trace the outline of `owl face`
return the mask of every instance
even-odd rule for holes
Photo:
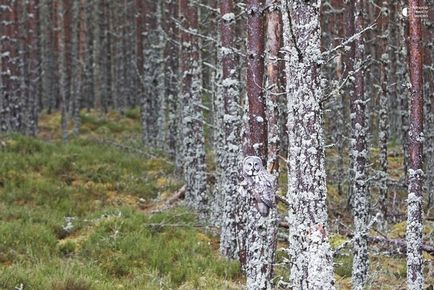
[[[243,164],[243,172],[248,176],[257,176],[260,171],[263,170],[262,160],[259,157],[255,156],[248,156],[244,159]]]

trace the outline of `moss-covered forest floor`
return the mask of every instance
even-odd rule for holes
[[[61,141],[59,128],[60,118],[58,114],[42,115],[40,121],[40,131],[36,139],[9,134],[0,136],[0,289],[106,290],[115,289],[242,289],[244,279],[237,263],[227,261],[218,254],[218,238],[207,227],[197,227],[196,217],[181,204],[165,211],[154,211],[183,186],[182,180],[175,174],[173,165],[163,153],[140,145],[139,113],[136,109],[123,114],[111,113],[103,116],[95,112],[82,112],[82,124],[79,137],[71,138],[66,145]],[[405,289],[406,264],[404,255],[398,253],[396,248],[371,244],[371,257],[370,289]],[[331,237],[332,247],[338,247],[350,238],[344,234],[351,232],[351,215],[346,209],[347,199],[345,194],[339,194],[334,183],[329,181],[329,196]],[[390,190],[390,208],[396,215],[396,219],[379,232],[371,229],[372,236],[384,235],[389,238],[403,238],[405,234],[405,192],[398,188]],[[335,259],[336,279],[339,289],[349,289],[351,278],[351,257],[349,249],[343,249]],[[402,159],[392,145],[390,161],[391,176],[399,181]],[[433,266],[434,257],[424,253],[427,284],[434,284]],[[327,151],[329,180],[333,180],[336,173],[334,162],[336,152]],[[432,219],[426,222],[425,241],[432,244],[434,237],[434,223]],[[280,192],[285,192],[286,175],[282,174]],[[377,202],[377,192],[373,189],[373,204]],[[117,145],[124,145],[134,150],[129,150]],[[279,252],[279,260],[284,256]]]
[[[44,115],[40,121],[40,132],[37,139],[11,135],[0,137],[0,289],[82,290],[95,289],[239,289],[242,278],[237,263],[226,261],[218,255],[218,239],[195,227],[195,216],[188,210],[180,206],[164,212],[152,213],[152,208],[156,207],[180,188],[182,183],[174,173],[173,165],[167,162],[161,153],[144,149],[139,145],[139,116],[137,111],[132,111],[123,116],[114,112],[102,117],[95,113],[83,113],[81,135],[64,145],[60,138],[58,114]],[[109,144],[100,142],[102,139],[122,143],[141,149],[142,154],[128,152]],[[160,223],[184,225],[173,227],[155,226]]]

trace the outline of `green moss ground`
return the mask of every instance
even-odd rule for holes
[[[225,260],[218,255],[218,240],[195,227],[196,217],[184,208],[178,207],[162,213],[151,214],[139,206],[139,199],[145,200],[146,208],[156,205],[182,186],[182,182],[173,174],[174,168],[160,153],[147,151],[145,155],[129,153],[112,146],[95,141],[108,138],[139,146],[137,111],[130,111],[123,116],[114,112],[104,117],[92,112],[82,114],[82,127],[80,137],[71,139],[67,145],[59,141],[58,114],[44,115],[41,119],[41,130],[37,139],[13,135],[0,135],[0,289],[14,289],[23,285],[24,289],[82,290],[95,289],[239,289],[242,282],[239,265]],[[154,226],[160,224],[182,224],[182,227]]]

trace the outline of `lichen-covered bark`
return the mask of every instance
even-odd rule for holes
[[[24,9],[25,7],[24,19],[25,25],[22,26],[24,40],[22,57],[23,63],[22,67],[23,75],[23,96],[25,104],[24,125],[24,133],[28,135],[35,135],[37,131],[38,115],[38,109],[37,100],[41,97],[40,84],[40,42],[39,40],[40,36],[38,27],[39,25],[39,1],[35,0],[29,0],[25,2]]]
[[[164,55],[165,39],[163,38],[162,21],[162,1],[158,0],[156,3],[156,9],[155,14],[157,26],[154,32],[154,40],[155,44],[153,46],[154,54],[151,58],[155,59],[155,63],[152,84],[153,82],[153,92],[152,101],[154,99],[153,110],[156,121],[154,131],[155,132],[153,137],[155,145],[161,148],[164,148],[164,127],[166,116],[166,106],[164,65],[165,60]]]
[[[60,106],[61,116],[61,120],[60,124],[62,132],[62,138],[65,143],[68,139],[67,122],[67,108],[69,99],[68,97],[69,95],[68,90],[69,80],[65,68],[68,62],[68,55],[70,52],[68,49],[70,48],[69,43],[66,39],[66,35],[69,35],[70,22],[69,13],[69,4],[70,4],[68,0],[63,0],[65,1],[60,2],[55,5],[55,22],[58,30],[56,33],[56,46],[59,52],[59,61],[58,72],[60,77],[59,88],[61,102]],[[68,16],[65,15],[66,11],[68,11]]]
[[[246,255],[247,259],[245,268],[247,280],[246,283],[246,289],[251,290],[264,290],[273,289],[272,279],[273,275],[276,248],[277,244],[277,227],[278,217],[276,208],[271,208],[268,217],[262,217],[256,207],[256,199],[249,193],[245,196],[248,207],[246,223],[247,234],[246,245]]]
[[[165,92],[167,103],[166,135],[167,148],[170,156],[175,160],[177,151],[176,148],[176,141],[178,133],[178,112],[177,108],[178,82],[178,55],[179,47],[177,44],[177,30],[176,23],[172,20],[178,18],[178,6],[176,0],[170,0],[168,1],[164,1],[165,12],[163,16],[165,19],[163,28],[169,39],[166,40],[165,45],[164,53],[166,61],[164,62],[165,80]]]
[[[344,26],[345,37],[348,39],[355,34],[354,21],[354,6],[351,0],[344,0],[345,9],[344,12],[344,18],[345,28]],[[348,50],[346,54],[344,54],[344,64],[347,69],[347,73],[354,73],[354,63],[355,47],[353,42],[348,45]],[[352,169],[353,167],[353,160],[354,159],[350,158],[350,169],[348,173],[348,200],[347,205],[350,206],[353,195],[354,173]],[[354,94],[354,77],[350,77],[348,82],[345,87],[345,92],[348,96],[347,99],[351,99]],[[351,109],[350,110],[350,117],[351,115]],[[349,148],[351,145],[349,143]],[[349,105],[350,108],[352,107]]]
[[[186,184],[186,199],[187,203],[198,211],[202,218],[206,216],[208,209],[207,180],[206,172],[203,118],[201,106],[202,101],[201,90],[201,76],[200,53],[198,39],[194,37],[188,32],[181,31],[180,35],[181,45],[180,70],[182,78],[181,95],[180,97],[182,105],[181,113],[182,119],[183,164],[184,173]],[[198,15],[197,8],[192,4],[190,0],[180,0],[179,5],[179,13],[181,24],[186,29],[196,31],[198,27]]]
[[[20,2],[11,0],[5,0],[1,2],[0,25],[1,49],[0,53],[1,61],[1,79],[2,85],[1,89],[0,124],[1,126],[0,131],[9,131],[20,132],[23,127],[23,105],[21,95],[20,83],[22,79],[20,68],[19,36],[18,11]]]
[[[73,127],[72,132],[74,135],[78,135],[81,121],[80,112],[83,92],[84,94],[84,84],[85,78],[83,66],[85,59],[86,50],[85,52],[86,41],[85,10],[86,6],[84,0],[72,2],[72,19],[76,19],[77,21],[73,23],[71,45],[72,43],[72,60],[73,62],[71,90],[71,108]]]
[[[416,14],[416,9],[422,4],[417,0],[408,0],[409,14],[408,20],[409,22],[409,60],[408,58],[411,88],[410,109],[408,140],[409,147],[408,196],[407,200],[408,206],[407,229],[406,239],[407,243],[407,285],[410,290],[422,289],[423,285],[422,264],[423,263],[421,250],[423,225],[422,224],[423,174],[423,89],[423,73],[422,50],[422,41],[421,20]]]
[[[86,14],[85,19],[86,33],[86,40],[87,38],[86,47],[85,62],[84,67],[84,71],[85,76],[84,81],[83,95],[82,97],[85,101],[85,105],[88,110],[95,105],[95,86],[94,79],[95,81],[94,70],[94,27],[95,27],[93,18],[94,0],[87,0],[85,6]]]
[[[354,56],[354,69],[356,69],[354,87],[354,92],[351,97],[351,122],[352,126],[351,147],[352,169],[354,176],[353,188],[352,209],[354,220],[355,229],[354,235],[352,281],[352,289],[362,289],[365,285],[368,273],[368,250],[367,229],[369,214],[369,193],[367,185],[367,171],[366,167],[368,154],[367,139],[368,124],[366,114],[366,103],[364,77],[364,72],[361,67],[364,60],[365,53],[364,48],[365,43],[363,34],[354,43],[355,47]],[[354,20],[355,34],[364,29],[364,13],[363,0],[358,0],[354,2]]]
[[[246,148],[247,150],[246,155],[255,155],[261,157],[262,161],[267,159],[267,145],[266,141],[267,135],[267,127],[265,109],[265,101],[263,91],[264,71],[265,29],[263,12],[265,0],[247,0],[247,53],[247,85],[248,107],[248,138],[249,142]]]
[[[279,72],[281,67],[280,64],[280,54],[282,35],[282,28],[280,8],[280,0],[267,0],[266,4],[267,8],[266,59],[267,65],[266,86],[266,109],[268,142],[267,147],[267,168],[270,173],[277,174],[279,169],[280,134],[279,129],[279,100],[281,97],[280,79]]]
[[[233,0],[224,0],[220,2],[220,11],[221,15],[220,28],[221,46],[220,53],[222,69],[221,74],[221,89],[218,91],[222,93],[223,113],[222,124],[224,129],[221,133],[223,138],[222,159],[223,164],[222,179],[223,193],[222,216],[220,244],[220,250],[222,254],[230,258],[239,258],[239,253],[238,242],[240,233],[239,229],[243,226],[242,222],[244,213],[240,210],[245,202],[238,194],[239,170],[239,166],[241,159],[241,126],[240,93],[238,75],[238,59],[234,51],[234,43],[236,39],[235,30],[235,17]]]
[[[391,50],[388,45],[388,40],[390,36],[389,23],[389,15],[390,11],[387,3],[384,3],[381,11],[380,26],[382,35],[380,35],[381,49],[380,81],[381,87],[379,98],[379,122],[378,127],[379,133],[379,142],[380,152],[379,156],[380,170],[380,182],[379,186],[380,194],[380,206],[385,220],[387,216],[387,203],[388,188],[387,184],[388,174],[388,154],[389,124],[389,112],[390,107],[389,102],[389,86],[388,79],[390,62],[389,61],[390,52]]]
[[[344,168],[344,155],[345,138],[347,135],[347,125],[344,121],[348,119],[347,107],[348,107],[348,94],[343,90],[336,90],[334,97],[333,106],[330,111],[329,122],[331,126],[333,141],[336,147],[337,152],[336,161],[336,179],[338,194],[343,196],[343,185],[345,181],[345,176],[346,168]],[[332,48],[338,46],[342,40],[341,40],[339,36],[344,36],[346,25],[343,25],[344,21],[344,13],[348,13],[349,7],[345,5],[343,0],[333,0],[330,2],[332,10],[327,13],[332,13],[330,20],[333,31],[331,31],[333,38],[331,41]],[[333,83],[340,84],[349,72],[350,67],[345,66],[344,61],[345,57],[343,52],[338,52],[334,62],[330,63],[331,68],[330,75],[333,79],[329,81],[332,86]],[[324,77],[327,77],[327,71],[323,72]]]
[[[407,19],[400,13],[399,33],[400,37],[400,52],[398,56],[398,73],[397,71],[398,79],[398,90],[400,119],[401,131],[400,137],[402,144],[403,158],[403,162],[405,178],[406,187],[408,182],[408,157],[409,159],[408,150],[408,134],[409,126],[408,103],[408,97],[409,93],[407,84],[409,83],[409,79],[407,65],[408,51],[406,42],[408,26]],[[405,6],[401,1],[399,6],[398,11],[401,11]]]
[[[322,124],[322,111],[319,103],[323,97],[320,81],[319,68],[322,62],[320,47],[320,40],[321,34],[319,17],[320,1],[311,1],[283,0],[282,9],[286,71],[286,88],[288,100],[288,132],[289,136],[288,177],[288,191],[287,198],[289,202],[288,219],[289,228],[290,282],[291,289],[334,289],[333,262],[328,238],[326,198],[327,193],[324,163],[324,146]]]

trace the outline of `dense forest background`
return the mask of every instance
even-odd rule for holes
[[[0,0],[0,289],[414,289],[432,289],[434,282],[434,116],[433,39],[434,4],[432,0],[387,1],[365,0],[244,0]],[[261,160],[257,174],[245,168],[256,159],[247,156],[257,156]]]

